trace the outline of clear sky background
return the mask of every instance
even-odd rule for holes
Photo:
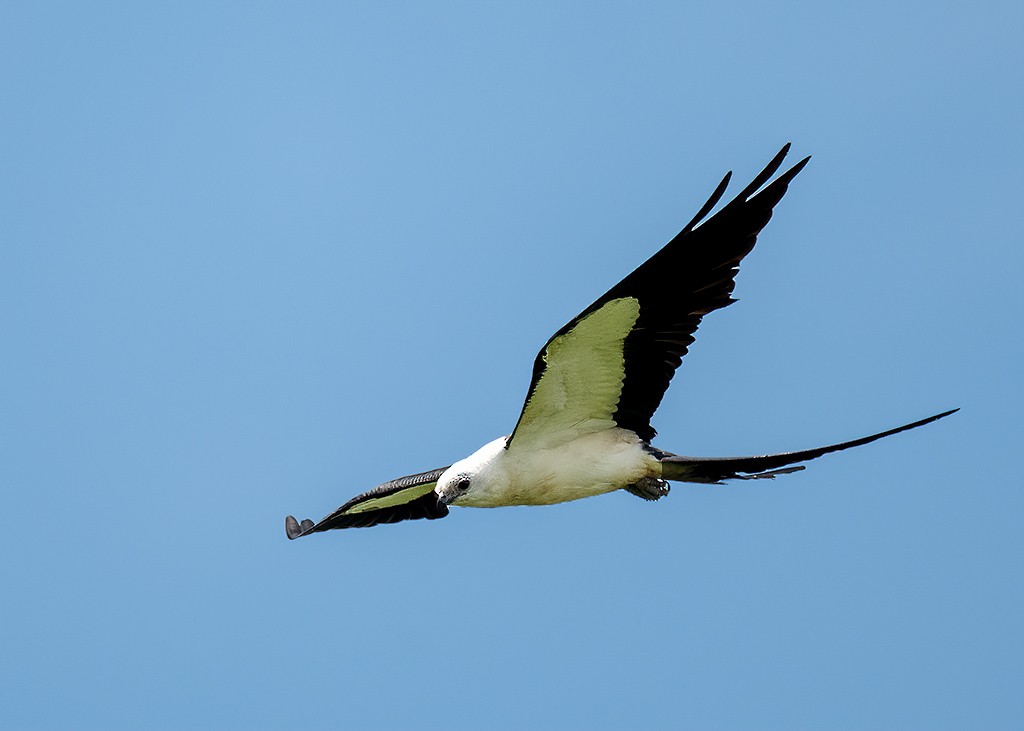
[[[5,728],[718,729],[1011,729],[1024,725],[1024,480],[1022,476],[1024,56],[1020,2],[686,3],[4,3],[0,9],[0,479],[3,499],[0,706]],[[707,317],[655,420],[659,447],[688,454],[731,455],[813,447],[870,433],[958,406],[962,412],[936,425],[820,461],[786,478],[720,487],[678,485],[658,504],[621,493],[549,508],[454,510],[449,518],[285,541],[283,516],[319,518],[355,494],[393,477],[446,465],[514,426],[537,350],[551,333],[676,234],[730,168],[742,186],[789,140],[793,160],[813,154],[738,276],[738,305]]]

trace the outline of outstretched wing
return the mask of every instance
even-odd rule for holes
[[[448,467],[444,467],[427,472],[399,478],[382,484],[350,500],[317,523],[307,519],[300,523],[292,516],[287,516],[285,523],[287,538],[292,539],[312,533],[336,529],[373,526],[384,523],[393,523],[406,520],[443,518],[449,511],[447,506],[439,501],[434,489],[439,478]]]
[[[859,446],[936,421],[960,410],[954,409],[902,426],[855,440],[812,449],[777,454],[745,457],[705,458],[687,457],[662,453],[660,457],[664,479],[691,482],[718,484],[727,479],[745,479],[772,478],[776,475],[794,472],[805,468],[797,463],[813,460],[827,454]]]
[[[675,238],[561,329],[546,344],[535,360],[532,379],[522,414],[505,448],[551,444],[614,426],[632,430],[647,442],[656,436],[650,422],[704,315],[734,302],[731,297],[740,260],[754,247],[757,235],[770,220],[773,209],[809,158],[804,159],[768,185],[789,150],[788,143],[755,179],[715,215],[701,223],[724,193],[732,173],[728,173],[696,216]]]

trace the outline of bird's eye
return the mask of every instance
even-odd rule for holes
[[[470,479],[461,479],[456,486],[460,492],[464,492],[469,489],[470,483]]]

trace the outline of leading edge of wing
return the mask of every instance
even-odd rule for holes
[[[433,470],[391,480],[353,498],[317,523],[307,519],[300,522],[290,515],[285,520],[286,535],[290,540],[312,533],[336,529],[365,527],[416,519],[438,519],[446,516],[449,512],[447,506],[439,502],[434,491],[437,481],[448,467]]]
[[[792,180],[811,158],[805,158],[770,182],[791,147],[787,143],[763,170],[740,193],[707,221],[703,221],[723,196],[732,175],[727,174],[695,217],[668,243],[559,330],[547,342],[536,357],[524,407],[505,448],[509,448],[528,417],[537,388],[548,367],[549,346],[572,331],[585,319],[616,299],[633,299],[639,304],[639,314],[622,346],[625,376],[613,403],[601,403],[600,412],[610,412],[616,425],[633,431],[648,443],[656,434],[650,422],[704,315],[730,304],[740,261],[748,253]]]

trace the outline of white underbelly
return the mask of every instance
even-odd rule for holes
[[[517,505],[544,505],[565,502],[606,493],[631,484],[644,477],[660,477],[661,467],[656,458],[645,450],[636,435],[630,431],[614,428],[609,430],[582,436],[572,441],[547,449],[502,450],[495,455],[486,479],[473,486],[469,493],[457,501],[456,505],[474,507],[493,507]]]

